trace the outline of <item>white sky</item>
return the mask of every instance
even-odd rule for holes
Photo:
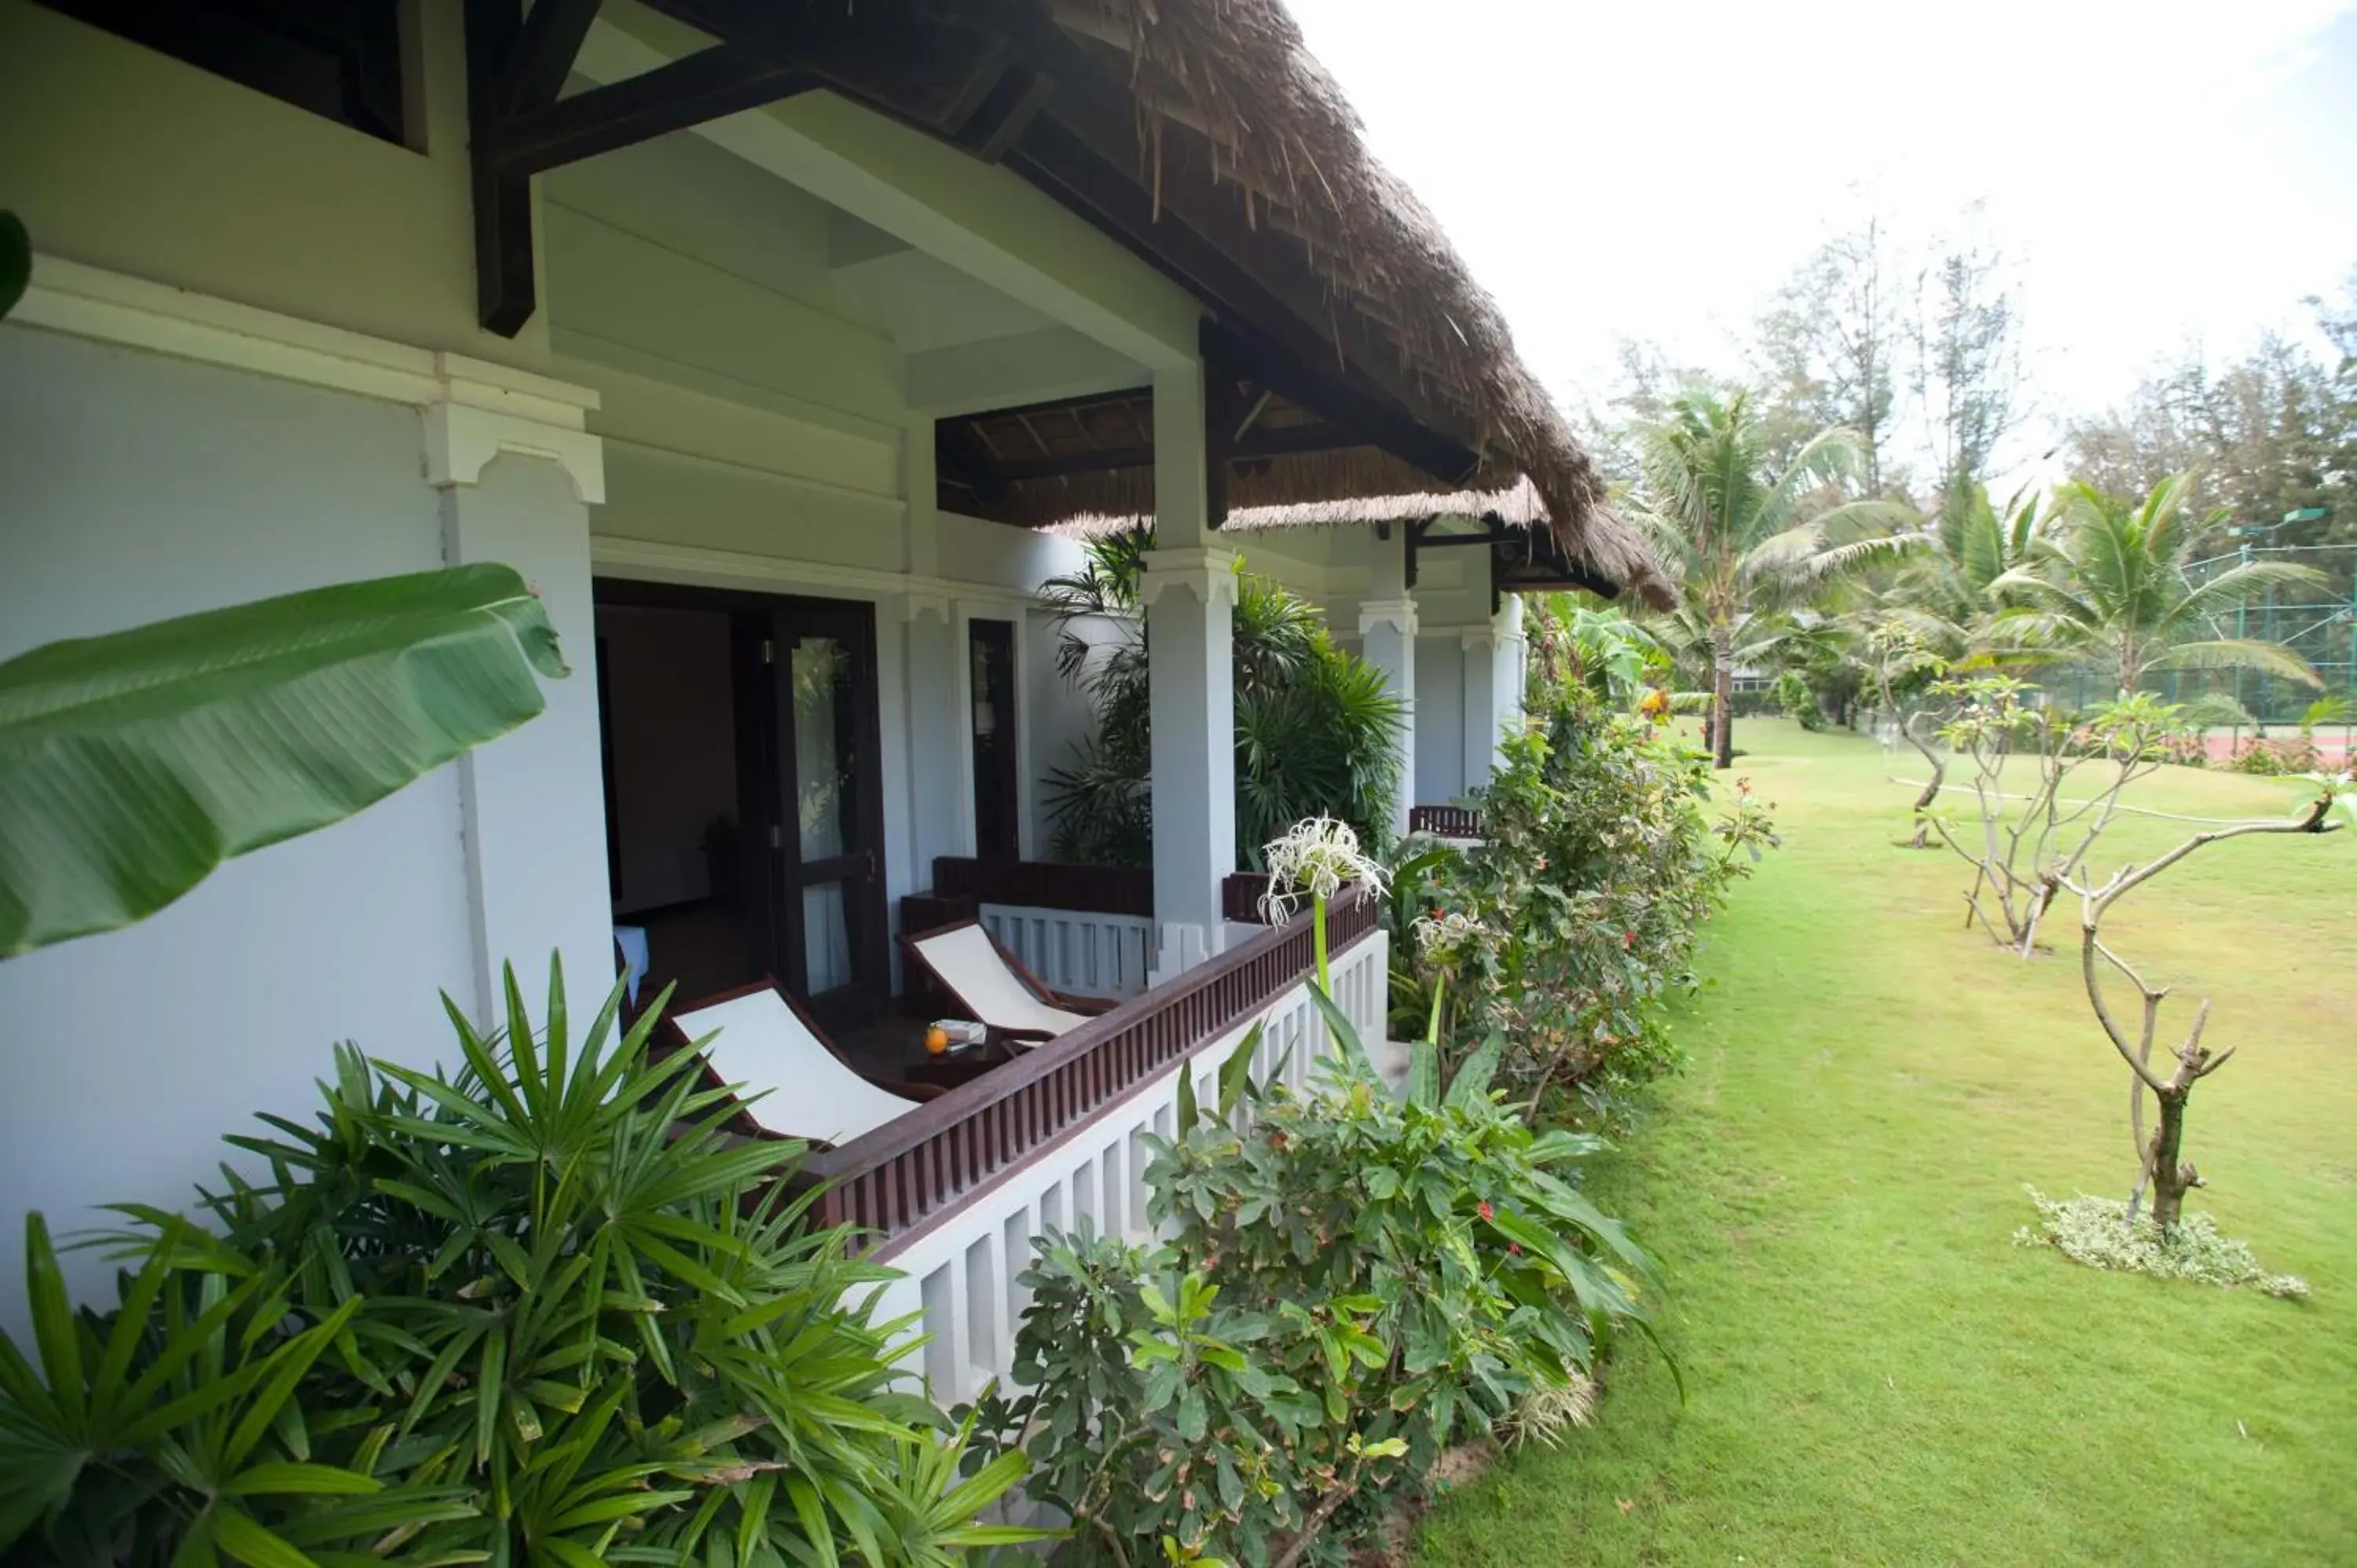
[[[1972,229],[2018,267],[2037,407],[2048,417],[2101,406],[2124,395],[2142,371],[2194,339],[2231,355],[2266,328],[2305,328],[2304,295],[2332,293],[2357,261],[2357,0],[2169,0],[2143,5],[2073,0],[1997,0],[1933,7],[1916,0],[1287,0],[1317,55],[1342,82],[1366,123],[1375,152],[1411,183],[1503,306],[1526,359],[1566,406],[1598,399],[1611,381],[1620,338],[1660,341],[1679,361],[1737,369],[1735,338],[1796,262],[1827,234],[1876,210],[1903,239]]]

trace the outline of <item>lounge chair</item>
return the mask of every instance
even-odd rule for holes
[[[899,940],[906,958],[925,972],[940,990],[970,1018],[984,1024],[1012,1045],[1026,1046],[1051,1039],[1118,1004],[1113,1000],[1060,993],[1045,986],[978,921],[969,920]]]
[[[823,1145],[840,1145],[880,1127],[942,1091],[931,1086],[874,1080],[856,1069],[799,1005],[774,981],[764,982],[698,1000],[672,1010],[662,1026],[672,1049],[687,1049],[707,1036],[713,1036],[702,1047],[706,1080],[713,1086],[739,1085],[749,1101],[739,1118],[739,1130],[758,1135],[795,1138]]]

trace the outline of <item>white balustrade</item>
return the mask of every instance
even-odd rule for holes
[[[1146,990],[1154,922],[1146,917],[986,903],[979,905],[978,916],[985,927],[1049,989],[1082,995],[1125,999]]]
[[[1257,1082],[1277,1076],[1299,1091],[1308,1089],[1313,1058],[1329,1047],[1329,1036],[1305,980],[1280,993],[1263,1012],[1202,1042],[1186,1059],[1031,1155],[1025,1163],[961,1201],[957,1208],[888,1250],[884,1261],[903,1273],[885,1290],[877,1310],[881,1320],[915,1315],[915,1332],[925,1337],[909,1359],[933,1398],[945,1407],[974,1397],[995,1379],[1004,1383],[1011,1369],[1014,1337],[1028,1300],[1017,1282],[1032,1259],[1034,1239],[1049,1230],[1072,1230],[1085,1221],[1093,1231],[1141,1243],[1153,1238],[1145,1174],[1152,1156],[1146,1139],[1174,1133],[1180,1071],[1193,1072],[1201,1103],[1216,1098],[1216,1072],[1255,1021],[1264,1027],[1253,1070]],[[1372,1050],[1383,1041],[1388,996],[1387,935],[1380,927],[1330,959],[1335,1002]]]

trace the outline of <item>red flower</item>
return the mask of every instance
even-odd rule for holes
[[[1494,1211],[1491,1204],[1485,1200],[1477,1203],[1477,1212],[1482,1220],[1491,1220],[1493,1217]]]
[[[1510,1256],[1520,1256],[1522,1250],[1518,1243],[1509,1242]]]
[[[1633,931],[1624,932],[1623,943],[1624,950],[1631,948],[1636,939]]]

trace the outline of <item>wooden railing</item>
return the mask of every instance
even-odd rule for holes
[[[934,860],[932,893],[942,897],[969,897],[983,903],[1152,918],[1154,875],[1150,868],[943,856]]]
[[[801,1179],[827,1184],[816,1206],[821,1224],[853,1226],[878,1240],[877,1256],[886,1259],[969,1195],[1023,1165],[1033,1154],[1079,1131],[1122,1098],[1299,983],[1315,955],[1309,918],[1306,915],[1275,928],[858,1139],[810,1158]],[[1349,888],[1328,913],[1329,948],[1337,953],[1377,929],[1380,901]]]
[[[1260,900],[1269,888],[1271,879],[1267,873],[1240,872],[1224,877],[1222,887],[1222,914],[1225,919],[1234,923],[1266,924],[1260,909]]]
[[[1410,808],[1408,832],[1456,838],[1479,838],[1482,831],[1481,816],[1479,811],[1469,808],[1449,805],[1420,805]]]

